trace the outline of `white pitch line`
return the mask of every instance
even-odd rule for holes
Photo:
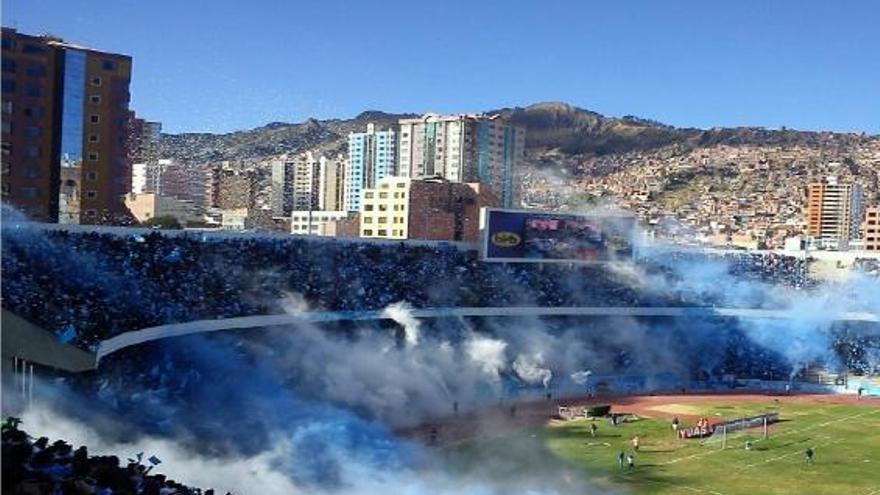
[[[774,435],[773,438],[777,438],[781,436],[803,432],[822,427],[839,422],[849,420],[868,415],[874,414],[880,412],[880,409],[875,409],[862,413],[858,413],[822,423],[806,427],[796,430],[787,431]],[[702,457],[722,452],[726,449],[718,449],[705,452],[700,452],[691,455],[673,459],[659,464],[660,465],[666,465],[675,464],[681,461]],[[754,442],[758,442],[764,439],[759,439]]]
[[[725,495],[725,494],[708,488],[704,489],[681,484],[679,484],[667,481],[644,479],[638,479],[637,482],[642,482],[653,483],[672,486],[677,488],[699,493],[708,493],[712,495]],[[613,475],[612,478],[628,480],[632,480],[631,477],[623,474]]]
[[[763,460],[757,463],[749,464],[739,469],[741,470],[748,469],[779,460],[796,455],[802,455],[803,453],[800,449],[796,450],[796,451]],[[817,445],[817,447],[825,447],[842,442],[844,440],[834,440],[829,442],[822,444]]]

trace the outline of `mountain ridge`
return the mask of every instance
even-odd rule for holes
[[[648,151],[675,145],[691,148],[723,144],[734,145],[742,144],[776,146],[785,145],[823,146],[874,140],[880,137],[865,134],[824,131],[806,131],[757,127],[715,127],[707,129],[676,127],[652,120],[633,116],[611,117],[563,102],[548,101],[535,103],[522,107],[506,107],[482,112],[490,115],[497,114],[508,118],[513,124],[525,127],[527,154],[543,153],[551,150],[570,156],[600,156],[639,151]],[[163,134],[161,148],[163,156],[186,162],[204,163],[216,161],[257,161],[282,154],[317,149],[323,152],[336,153],[345,151],[347,133],[363,130],[369,121],[380,127],[391,125],[401,118],[410,118],[420,114],[410,113],[391,113],[373,109],[362,112],[353,118],[320,120],[311,118],[299,123],[273,122],[251,129],[219,134],[206,132]]]

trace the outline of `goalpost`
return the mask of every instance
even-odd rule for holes
[[[739,440],[756,432],[750,430],[760,427],[760,438],[751,441],[767,440],[769,437],[769,425],[774,422],[778,421],[778,413],[769,413],[760,416],[745,418],[724,423],[716,426],[713,434],[701,442],[702,445],[709,446],[717,446],[721,449],[726,449],[734,443],[737,448],[742,447],[750,440],[746,440],[740,443]]]

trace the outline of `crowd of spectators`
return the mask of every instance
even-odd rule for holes
[[[644,261],[659,270],[671,273],[675,267],[690,266],[705,262],[716,262],[724,264],[729,275],[743,281],[752,281],[759,282],[796,289],[808,289],[814,286],[815,282],[809,275],[809,260],[803,257],[791,256],[776,253],[734,252],[726,251],[722,252],[691,250],[663,250],[661,258],[655,255],[648,258]]]
[[[308,240],[289,236],[235,237],[196,234],[171,236],[157,232],[126,235],[58,230],[21,231],[3,235],[3,307],[58,334],[61,339],[87,348],[112,335],[151,326],[184,321],[277,313],[282,312],[286,294],[299,294],[312,310],[378,310],[401,300],[415,307],[485,306],[619,306],[682,305],[686,303],[678,294],[644,290],[617,272],[601,266],[485,263],[479,260],[478,253],[449,246]],[[806,269],[799,259],[784,257],[745,255],[731,261],[731,268],[745,277],[761,277],[799,286],[805,285]]]
[[[15,418],[5,418],[2,429],[2,490],[4,494],[31,495],[214,495],[214,489],[203,490],[185,486],[160,474],[152,474],[153,464],[162,462],[154,457],[145,463],[140,459],[130,459],[124,463],[116,456],[91,456],[84,445],[77,448],[61,440],[51,442],[46,436],[35,439],[19,428],[19,421]]]
[[[323,310],[377,310],[402,300],[416,307],[539,305],[543,306],[582,305],[639,305],[647,302],[641,294],[601,268],[481,263],[476,252],[465,252],[449,246],[429,246],[305,240],[293,237],[223,238],[208,236],[168,236],[158,233],[123,236],[103,233],[72,233],[64,231],[47,231],[26,235],[4,235],[2,264],[4,275],[3,306],[36,323],[87,346],[121,332],[165,323],[281,312],[285,294],[300,294],[311,308]]]

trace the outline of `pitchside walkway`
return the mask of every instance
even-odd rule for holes
[[[731,317],[751,319],[804,319],[803,314],[787,310],[752,309],[705,307],[457,307],[449,308],[411,309],[410,313],[415,318],[476,317],[584,316],[669,317]],[[375,311],[315,311],[276,315],[266,315],[195,321],[157,326],[124,333],[101,342],[96,353],[96,362],[109,355],[127,347],[161,339],[224,330],[238,330],[287,325],[308,322],[360,321],[367,320],[388,320],[393,318],[383,310]],[[865,312],[846,312],[809,319],[819,322],[846,321],[880,322],[880,314]]]

